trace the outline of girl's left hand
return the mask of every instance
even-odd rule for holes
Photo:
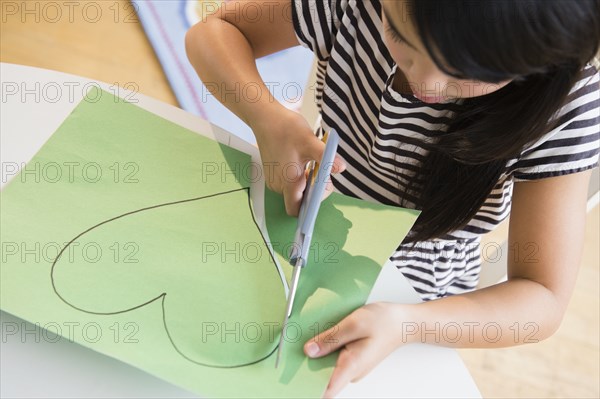
[[[402,343],[402,334],[401,327],[403,319],[402,305],[390,303],[381,302],[366,305],[356,310],[333,327],[316,336],[304,345],[304,351],[309,357],[318,358],[342,348],[328,386],[323,397],[334,397],[350,382],[356,382],[370,372],[373,368]]]

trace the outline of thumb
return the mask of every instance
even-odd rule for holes
[[[337,324],[317,335],[305,343],[304,348],[304,353],[310,357],[319,357],[324,356],[339,349],[352,342],[366,336],[366,331],[364,331],[362,324],[357,319],[356,312],[353,312]]]

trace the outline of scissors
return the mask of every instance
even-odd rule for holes
[[[301,271],[307,263],[312,236],[316,219],[325,190],[332,168],[340,137],[334,129],[330,129],[329,134],[325,133],[323,139],[326,145],[321,162],[311,161],[307,166],[309,171],[306,187],[304,191],[298,218],[298,224],[295,235],[294,244],[291,250],[289,262],[294,268],[286,309],[275,365],[277,369],[281,357],[288,321],[291,314]]]

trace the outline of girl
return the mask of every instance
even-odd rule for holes
[[[423,210],[418,222],[391,258],[425,301],[417,305],[378,303],[359,308],[330,330],[316,336],[304,346],[307,356],[318,357],[342,349],[325,396],[335,396],[348,382],[358,380],[399,345],[415,341],[457,347],[496,347],[518,345],[510,326],[534,326],[536,341],[551,336],[560,324],[576,278],[582,248],[587,192],[591,171],[598,163],[600,115],[599,72],[588,63],[598,51],[600,34],[600,1],[450,1],[274,0],[229,3],[190,30],[185,40],[189,58],[204,82],[218,82],[212,93],[254,130],[263,163],[271,165],[302,164],[320,158],[324,147],[303,118],[275,101],[259,76],[253,59],[299,44],[310,48],[318,58],[317,103],[322,117],[318,133],[335,127],[341,138],[332,181],[334,190],[364,199]],[[533,258],[509,252],[508,282],[475,291],[480,269],[479,239],[510,215],[508,248],[533,248]],[[280,167],[266,167],[268,187],[283,193],[288,214],[297,214],[305,178],[285,179]],[[253,101],[226,102],[226,94],[251,82],[262,89],[261,96],[248,95]],[[463,328],[451,341],[432,333],[448,323]],[[492,340],[481,329],[492,324],[497,330]]]

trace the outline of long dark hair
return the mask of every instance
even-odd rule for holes
[[[582,69],[597,53],[600,43],[600,0],[503,0],[499,1],[429,0],[414,0],[409,3],[410,18],[429,54],[440,69],[448,75],[491,83],[513,80],[507,86],[484,96],[465,99],[460,109],[451,119],[445,132],[437,137],[435,142],[426,144],[429,153],[406,191],[418,199],[418,206],[423,211],[406,242],[416,242],[443,236],[466,225],[478,211],[502,175],[508,160],[518,156],[525,146],[541,137],[557,124],[556,113],[567,100],[568,93],[580,77]]]

